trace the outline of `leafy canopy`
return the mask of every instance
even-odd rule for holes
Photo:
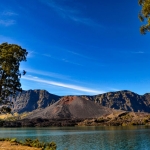
[[[0,44],[0,103],[7,103],[6,98],[11,95],[14,97],[17,91],[22,91],[20,80],[21,76],[21,74],[25,75],[24,74],[27,72],[23,71],[23,73],[21,73],[19,70],[20,62],[22,61],[26,61],[26,57],[28,53],[24,48],[23,50],[20,46],[13,44],[4,43]]]
[[[150,31],[150,0],[139,0],[139,5],[142,6],[142,10],[140,11],[139,16],[140,21],[145,22],[145,25],[142,25],[140,29],[140,31],[143,35],[144,34],[148,31]]]

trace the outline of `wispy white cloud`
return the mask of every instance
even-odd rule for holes
[[[69,52],[72,56],[75,55],[79,57],[92,60],[96,60],[97,59],[87,56],[87,54],[83,54],[76,52],[74,51],[76,50],[71,50],[67,48],[57,47],[59,46],[55,46],[50,48],[53,49],[53,50],[59,52],[57,53],[62,52],[63,52],[63,54],[67,55],[67,57]],[[59,60],[61,60],[65,61],[66,59],[67,58],[59,59],[57,54],[57,57],[55,57],[49,53],[43,53],[45,54],[41,54],[44,56]],[[74,39],[73,42],[77,43],[77,42],[78,41],[74,41]],[[71,41],[72,41],[71,39],[66,39]],[[80,44],[82,43],[78,43],[79,44]]]
[[[42,54],[42,55],[47,57],[51,57],[51,55],[49,54]]]
[[[86,63],[83,63],[84,62],[83,59],[83,58],[88,59],[90,60],[90,65],[91,63],[95,66],[104,67],[107,65],[105,64],[100,64],[96,62],[93,62],[96,61],[97,61],[97,59],[83,55],[72,51],[67,51],[67,52],[72,54],[73,55],[78,55],[76,56],[81,57],[80,60],[81,60],[82,57],[82,61],[79,62],[81,62],[81,63],[76,62],[72,60],[70,59],[72,58],[67,59],[69,58],[61,58],[55,57],[49,54],[42,54],[43,56],[50,57],[52,59],[59,60],[57,61],[62,61],[66,63],[68,63],[74,65],[81,66],[82,67],[86,67],[88,66],[84,64]],[[92,59],[93,61],[91,62]]]
[[[18,15],[18,14],[10,10],[6,10],[2,12],[1,15],[4,16],[14,16]]]
[[[38,53],[32,50],[28,50],[28,53],[27,58],[31,58],[35,56],[34,55],[38,54]]]
[[[0,19],[1,17],[0,21],[0,25],[8,27],[9,26],[16,24],[16,20],[12,17],[18,15],[14,12],[9,10],[10,11],[6,10],[2,12],[0,12]]]
[[[42,71],[28,68],[27,66],[27,68],[21,67],[20,70],[26,70],[28,75],[28,73],[32,74],[35,74],[39,76],[43,76],[56,78],[61,79],[69,80],[70,77],[69,76],[65,76],[61,74],[50,72]]]
[[[74,64],[72,65],[84,66],[84,65],[70,61],[66,59],[63,59],[61,60],[67,63]]]
[[[72,54],[75,55],[76,55],[83,58],[90,59],[94,59],[92,58],[87,56],[79,53],[77,53],[73,51],[67,51],[67,52]]]
[[[49,54],[41,54],[44,56],[49,57],[56,60],[66,62],[64,63],[69,63],[74,65],[83,66],[83,65],[69,60],[65,58],[61,58],[55,57]]]
[[[34,79],[38,79],[38,77],[34,76],[33,77]]]
[[[50,7],[54,9],[58,14],[65,18],[68,17],[72,16],[76,14],[76,15],[79,14],[79,11],[75,9],[73,9],[69,7],[65,7],[61,5],[60,5],[54,0],[49,0],[51,1],[45,0],[39,0],[42,2],[46,4]]]
[[[35,78],[39,78],[39,77],[31,75],[27,75],[28,77]]]
[[[60,61],[61,59],[62,58],[55,57],[49,54],[44,53],[43,55],[42,53],[42,56],[51,57],[49,58],[55,59]]]
[[[100,94],[105,92],[103,91],[95,90],[88,88],[80,86],[69,84],[58,82],[47,80],[42,79],[38,78],[35,78],[31,76],[30,77],[26,76],[23,76],[22,79],[23,79],[36,82],[40,83],[44,83],[50,85],[61,87],[70,89],[84,92],[95,94]]]
[[[48,1],[46,0],[39,0],[42,2],[46,4],[50,7],[53,8],[54,11],[56,12],[65,19],[69,19],[77,23],[81,23],[89,26],[93,26],[102,27],[101,25],[92,19],[87,17],[84,17],[80,11],[74,8],[67,6],[67,7],[63,5],[58,4],[55,0]]]
[[[16,24],[16,21],[14,20],[8,20],[10,19],[6,20],[2,20],[1,18],[0,23],[0,25],[7,26],[5,27],[10,26]]]
[[[139,54],[144,54],[146,52],[140,51],[135,51],[130,53]]]
[[[150,54],[150,53],[145,51],[139,50],[140,51],[136,50],[138,51],[134,50],[124,50],[119,52],[124,55],[125,54],[129,56],[132,55],[137,55]]]
[[[103,27],[102,26],[93,20],[89,18],[86,18],[77,16],[69,15],[69,18],[75,22],[84,24],[90,26],[97,27],[95,26],[99,27]]]
[[[108,88],[110,92],[111,91],[120,91],[120,89],[114,88]]]

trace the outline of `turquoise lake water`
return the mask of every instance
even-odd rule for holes
[[[57,145],[57,150],[150,150],[150,127],[140,126],[135,126],[131,127],[64,127],[34,128],[0,128],[0,137],[15,137],[19,140],[23,140],[27,138],[29,138],[33,139],[37,138],[41,141],[47,142],[54,141]]]

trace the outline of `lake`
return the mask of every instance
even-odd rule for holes
[[[24,140],[25,138],[29,138],[33,139],[37,138],[41,141],[47,142],[54,141],[57,145],[57,150],[150,150],[150,127],[142,126],[132,126],[128,127],[54,127],[26,128],[0,128],[0,138],[7,137],[11,138],[15,137],[19,140]]]

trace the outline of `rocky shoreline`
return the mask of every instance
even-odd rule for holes
[[[1,120],[0,123],[0,127],[42,127],[57,126],[59,127],[64,126],[73,126],[78,125],[79,122],[84,121],[81,119],[44,119],[39,118],[35,119],[26,119],[14,121]]]

